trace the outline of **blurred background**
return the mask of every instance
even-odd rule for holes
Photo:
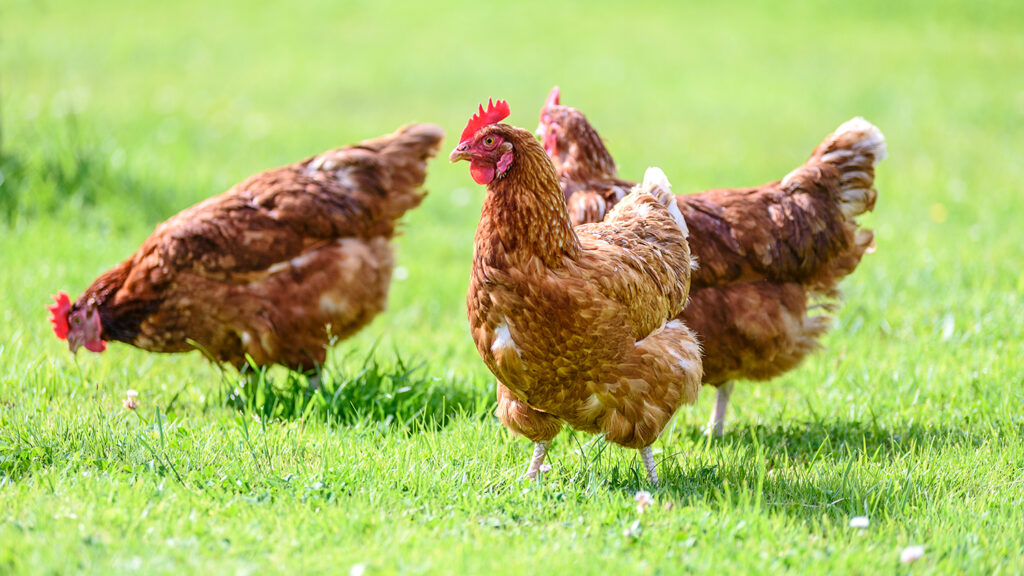
[[[877,230],[878,249],[846,283],[847,302],[826,353],[757,395],[784,404],[786,384],[836,379],[836,366],[852,358],[839,377],[855,388],[862,379],[882,379],[884,385],[865,394],[888,395],[891,388],[934,378],[917,360],[939,353],[964,369],[948,379],[981,378],[996,363],[1021,349],[1024,176],[1024,7],[1013,1],[718,2],[517,2],[488,7],[476,2],[265,2],[5,0],[0,8],[0,246],[4,271],[0,278],[0,372],[8,382],[70,359],[50,331],[41,308],[58,288],[76,295],[98,274],[132,253],[158,222],[256,172],[387,132],[408,121],[435,121],[448,131],[444,157],[477,104],[492,96],[510,101],[513,123],[533,130],[548,90],[557,83],[564,103],[581,108],[606,139],[625,178],[638,179],[647,165],[662,166],[680,194],[713,187],[752,185],[784,176],[841,122],[861,114],[885,131],[891,156],[877,170],[879,201],[866,223]],[[451,166],[442,156],[431,164],[426,203],[407,217],[389,311],[336,353],[341,356],[378,346],[429,362],[428,374],[490,393],[490,380],[467,335],[464,302],[475,227],[484,190],[472,183],[465,165]],[[79,363],[93,374],[157,389],[183,379],[201,383],[215,373],[197,354],[173,359],[114,345],[104,356],[80,356]]]

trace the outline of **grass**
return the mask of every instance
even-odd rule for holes
[[[1024,130],[1024,9],[1018,2],[786,3],[516,3],[487,9],[470,2],[418,3],[152,3],[13,0],[0,5],[0,256],[0,573],[519,573],[539,570],[590,573],[1024,573],[1024,235],[1021,231]],[[768,385],[738,385],[726,438],[708,443],[699,433],[714,394],[683,410],[655,447],[663,481],[649,510],[638,513],[632,495],[646,487],[637,455],[581,434],[562,433],[551,450],[553,468],[536,484],[519,481],[531,447],[507,434],[490,414],[494,386],[465,329],[464,299],[481,194],[462,166],[432,163],[426,203],[408,216],[397,254],[406,278],[393,283],[388,312],[330,354],[322,392],[310,394],[302,378],[274,368],[244,387],[194,354],[162,357],[113,344],[105,354],[71,357],[49,330],[42,307],[57,288],[74,293],[137,247],[159,220],[256,172],[417,120],[438,122],[454,137],[481,98],[508,98],[514,123],[531,129],[544,96],[557,82],[566,102],[583,108],[608,140],[625,177],[638,178],[647,165],[663,166],[678,192],[758,183],[788,173],[836,124],[861,114],[884,129],[891,155],[878,169],[879,202],[866,224],[876,229],[878,248],[843,286],[848,299],[822,353]],[[903,566],[899,551],[912,543],[925,546],[923,559]],[[137,411],[121,408],[127,389],[140,391]],[[848,527],[854,515],[871,519],[866,530]]]

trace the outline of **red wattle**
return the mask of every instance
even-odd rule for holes
[[[106,348],[106,343],[102,340],[95,340],[84,343],[84,347],[91,352],[99,353],[104,352]]]
[[[473,161],[470,166],[470,172],[472,177],[477,184],[483,185],[487,185],[493,180],[495,173],[495,166]]]

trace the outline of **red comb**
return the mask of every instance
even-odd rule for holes
[[[459,140],[464,141],[470,138],[480,129],[488,125],[499,122],[510,115],[510,109],[508,103],[503,100],[499,100],[495,105],[490,98],[486,112],[481,104],[479,107],[479,111],[470,118]]]
[[[560,91],[558,86],[554,86],[549,94],[548,98],[546,102],[545,106],[554,106],[559,105],[560,97]]]
[[[53,325],[53,330],[57,337],[63,340],[67,338],[69,330],[68,319],[68,315],[70,311],[71,305],[68,294],[63,291],[59,291],[57,295],[53,296],[55,304],[46,307],[51,312],[50,321]]]

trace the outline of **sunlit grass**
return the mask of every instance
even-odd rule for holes
[[[1024,573],[1024,235],[1021,231],[1024,131],[1024,12],[1016,2],[718,3],[514,3],[486,9],[477,3],[152,3],[13,0],[0,5],[0,552],[1,573],[536,573]],[[681,194],[709,187],[749,185],[780,177],[801,162],[824,135],[851,116],[863,115],[885,131],[891,156],[878,167],[879,201],[864,223],[876,230],[878,248],[843,285],[847,299],[824,351],[769,385],[738,385],[725,438],[710,443],[700,434],[713,394],[681,412],[655,448],[663,481],[646,512],[637,512],[634,491],[648,489],[636,454],[581,434],[560,434],[551,450],[552,469],[536,484],[520,481],[531,447],[508,434],[491,415],[494,384],[467,334],[464,299],[482,190],[443,157],[431,163],[426,202],[406,217],[388,311],[330,353],[319,392],[302,376],[274,368],[249,381],[209,364],[198,354],[151,355],[116,343],[105,354],[71,356],[49,330],[43,307],[58,288],[75,294],[138,247],[159,220],[262,169],[387,132],[408,121],[437,121],[454,138],[477,103],[492,95],[511,101],[512,123],[529,128],[553,83],[599,127],[628,179],[659,164]],[[924,557],[907,567],[899,555],[909,545],[923,545]],[[128,390],[139,391],[136,410],[122,406]],[[868,528],[850,527],[856,516],[867,516]]]

